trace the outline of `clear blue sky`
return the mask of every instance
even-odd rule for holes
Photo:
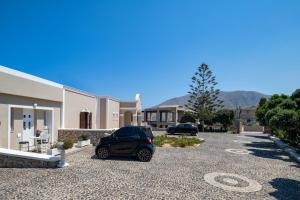
[[[43,0],[30,1],[0,0],[0,64],[54,81],[100,95],[110,95],[122,99],[133,99],[136,93],[141,93],[145,106],[151,106],[169,98],[186,94],[190,83],[190,78],[197,66],[204,62],[210,66],[217,77],[220,89],[225,91],[238,90],[253,90],[269,94],[276,93],[291,93],[295,88],[300,87],[300,0],[282,0],[218,0],[196,1],[182,0],[160,0],[156,1],[136,0],[79,1]]]

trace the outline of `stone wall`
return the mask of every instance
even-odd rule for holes
[[[264,130],[264,128],[263,127],[258,125],[259,124],[255,124],[251,125],[244,125],[244,131],[247,132],[247,131],[252,132],[263,132]]]
[[[79,137],[82,135],[86,135],[91,141],[91,142],[93,145],[97,145],[99,142],[100,138],[104,137],[107,134],[111,134],[116,130],[110,129],[106,129],[108,130],[102,129],[59,129],[58,132],[58,141],[62,141],[66,139],[70,139],[74,142],[77,142]]]
[[[59,162],[60,161],[46,161],[29,159],[27,158],[17,157],[6,155],[0,155],[0,168],[56,168]]]

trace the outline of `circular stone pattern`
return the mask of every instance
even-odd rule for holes
[[[221,173],[216,172],[212,173],[206,174],[204,176],[204,180],[210,184],[224,190],[238,192],[242,192],[246,193],[250,192],[254,192],[258,191],[262,189],[262,186],[256,181],[240,175],[228,173]],[[240,180],[245,181],[248,185],[244,187],[240,187],[236,185],[238,185]],[[216,178],[220,179],[225,183],[221,183],[217,181],[216,182]],[[226,183],[230,184],[231,185],[226,185]],[[221,178],[224,177],[223,179]]]
[[[249,154],[252,152],[245,149],[225,149],[225,151],[236,154],[244,155]]]

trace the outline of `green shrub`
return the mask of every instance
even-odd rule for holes
[[[73,141],[69,139],[66,139],[62,142],[64,142],[62,147],[64,148],[62,149],[66,149],[64,150],[72,148],[74,143]]]
[[[88,136],[86,135],[80,135],[78,139],[80,141],[88,140]]]
[[[285,139],[287,136],[288,135],[286,131],[280,130],[275,130],[273,133],[273,135],[281,139]]]
[[[161,147],[162,146],[165,144],[169,144],[173,147],[179,147],[194,146],[196,144],[201,144],[199,143],[204,142],[199,139],[200,138],[192,137],[183,137],[185,136],[177,137],[171,137],[165,135],[159,136],[155,137],[154,141],[154,145],[157,146]]]

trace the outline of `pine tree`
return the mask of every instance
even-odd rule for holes
[[[190,90],[188,93],[190,94],[190,98],[187,103],[186,107],[191,110],[195,117],[195,118],[199,120],[202,124],[211,122],[213,117],[213,113],[218,109],[223,108],[223,101],[219,99],[220,90],[214,88],[217,84],[216,79],[212,72],[209,68],[207,64],[204,63],[200,66],[199,66],[196,72],[192,77],[192,83],[190,86]]]

